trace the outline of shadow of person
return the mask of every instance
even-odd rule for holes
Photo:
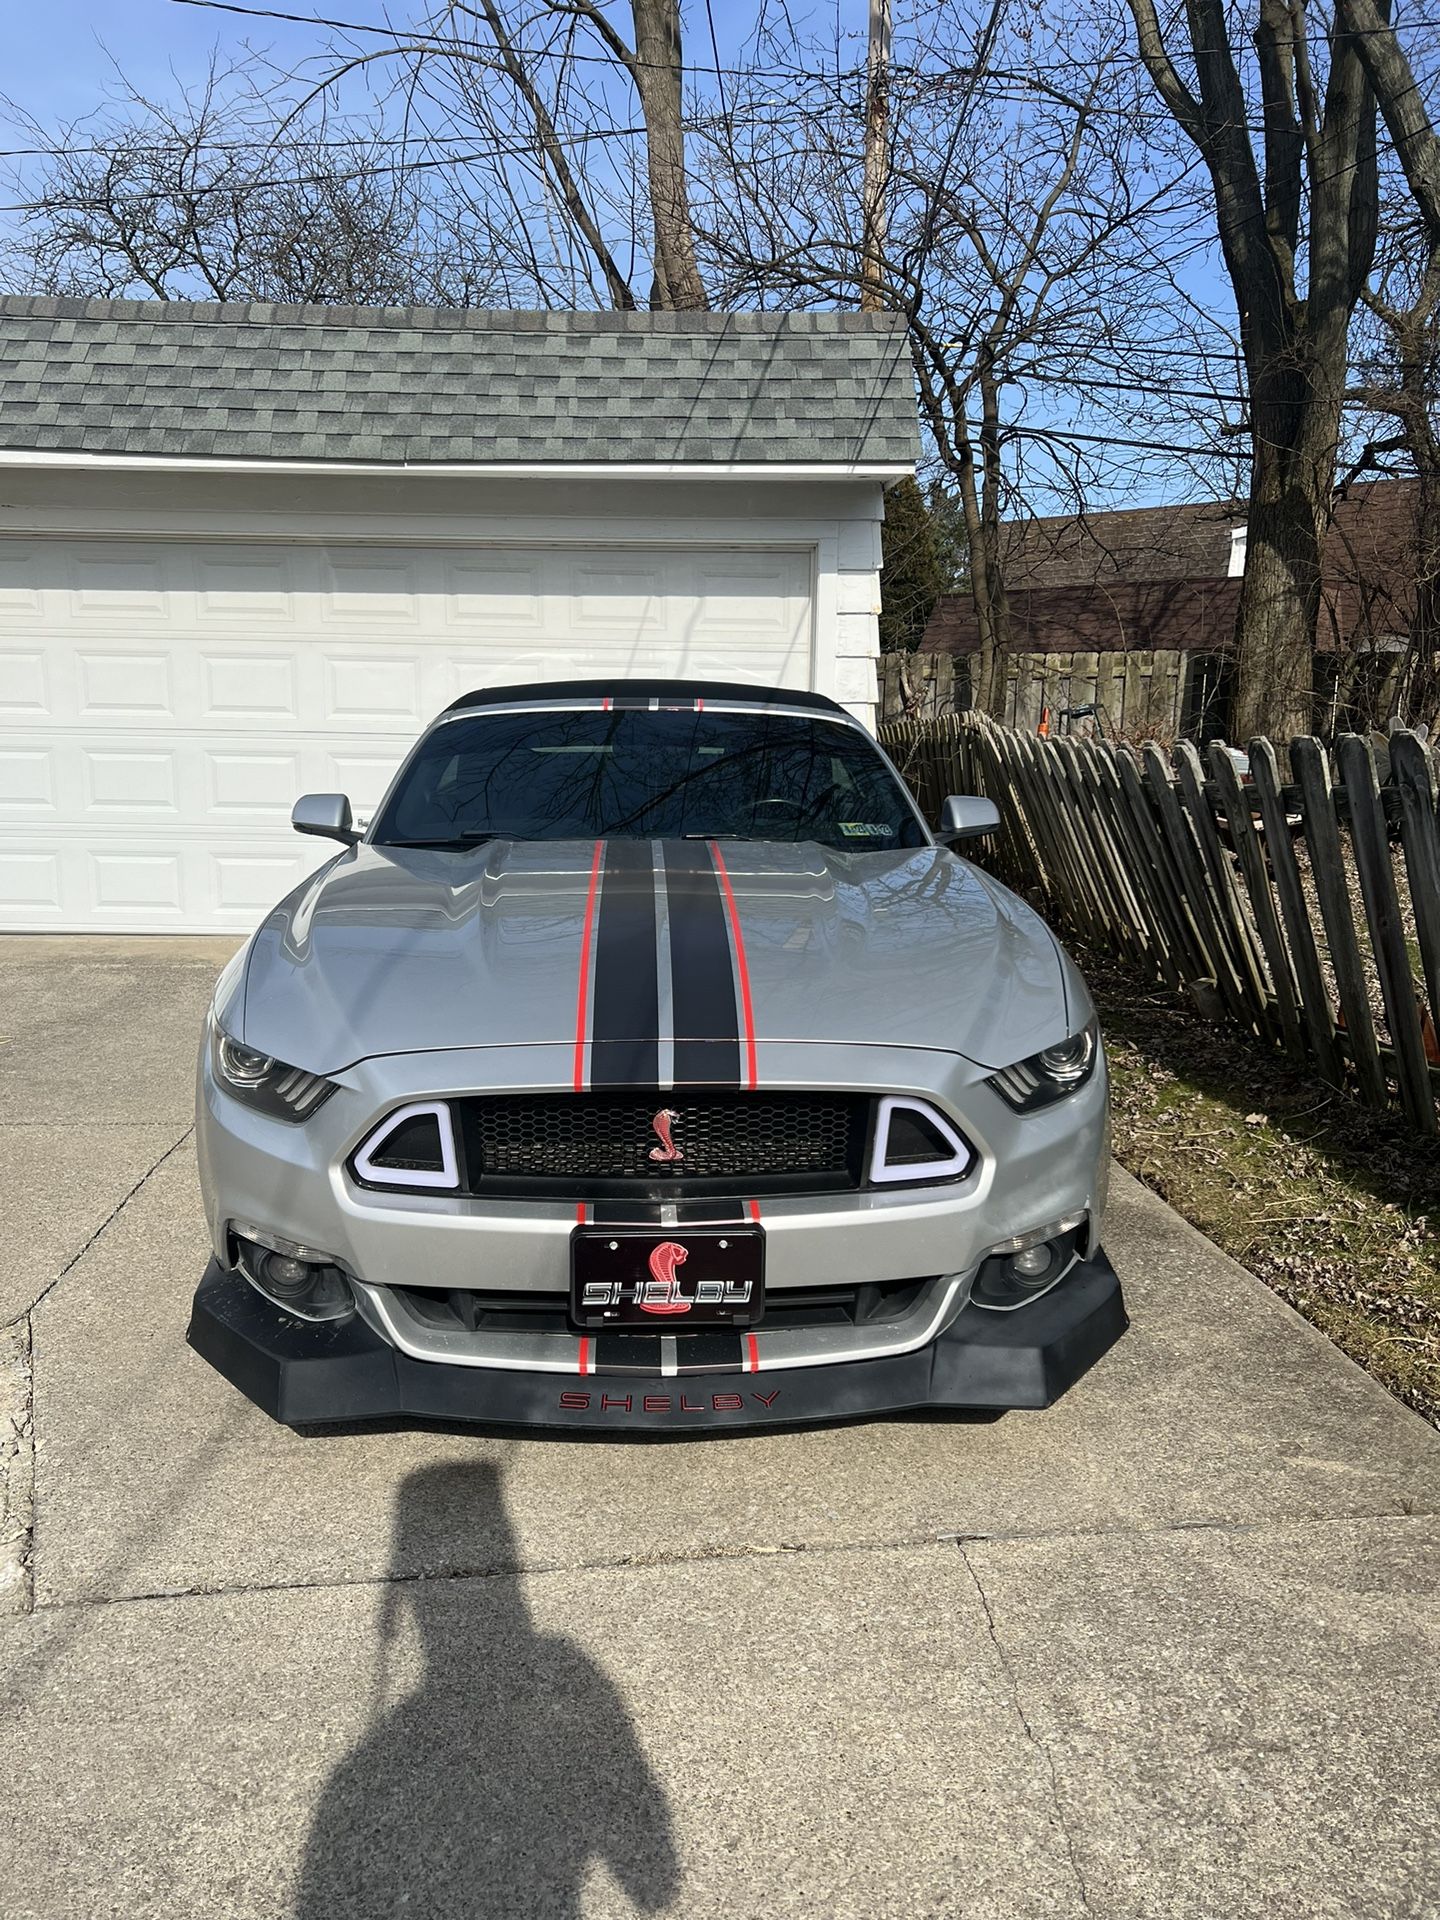
[[[396,1498],[392,1563],[379,1634],[376,1714],[369,1731],[327,1782],[308,1835],[294,1909],[295,1920],[392,1920],[399,1914],[438,1920],[568,1920],[579,1915],[581,1889],[591,1863],[605,1862],[639,1913],[660,1913],[675,1899],[680,1878],[668,1807],[613,1685],[586,1652],[568,1638],[535,1630],[516,1576],[417,1579],[442,1540],[486,1541],[493,1563],[512,1568],[518,1559],[494,1466],[451,1463],[425,1467],[407,1476]],[[394,1697],[409,1675],[419,1658],[413,1689]]]

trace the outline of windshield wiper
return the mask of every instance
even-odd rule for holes
[[[445,837],[425,838],[389,839],[375,844],[394,848],[443,850],[462,850],[480,846],[498,837],[491,831],[475,831]]]

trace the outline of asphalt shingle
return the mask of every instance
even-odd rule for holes
[[[414,466],[432,462],[842,464],[909,465],[918,454],[915,404],[903,323],[892,315],[525,313],[236,305],[0,297],[0,447],[16,450],[354,460],[357,445],[385,448],[381,458]]]

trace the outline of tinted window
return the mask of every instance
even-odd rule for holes
[[[571,711],[481,715],[444,722],[422,741],[373,832],[377,842],[433,842],[492,836],[526,840],[617,837],[707,837],[819,842],[839,849],[874,850],[924,844],[924,836],[905,793],[879,755],[855,729],[822,720],[758,714]]]

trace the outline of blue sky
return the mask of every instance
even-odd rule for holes
[[[94,107],[114,81],[116,61],[139,87],[164,94],[203,72],[213,45],[238,56],[246,45],[270,50],[287,68],[319,48],[324,29],[247,18],[163,0],[0,0],[6,70],[2,91],[22,109],[44,119],[73,119]],[[375,22],[384,21],[385,9],[374,0],[272,0],[277,10]],[[715,0],[714,13],[724,46],[729,21],[752,22],[752,10],[745,0]],[[845,0],[861,36],[865,26],[865,0]],[[416,11],[400,0],[392,15],[402,23]],[[691,53],[703,60],[695,23],[690,27]]]
[[[45,4],[9,0],[5,8],[5,94],[21,108],[43,119],[77,117],[94,107],[114,81],[116,60],[136,84],[160,92],[174,91],[176,74],[183,80],[203,71],[216,40],[239,53],[245,41],[300,55],[315,44],[317,30],[286,26],[278,22],[246,21],[214,11],[172,4],[170,0],[45,0]],[[306,12],[306,0],[289,0],[288,11]],[[357,17],[379,17],[363,0]],[[320,5],[315,11],[344,11]]]

